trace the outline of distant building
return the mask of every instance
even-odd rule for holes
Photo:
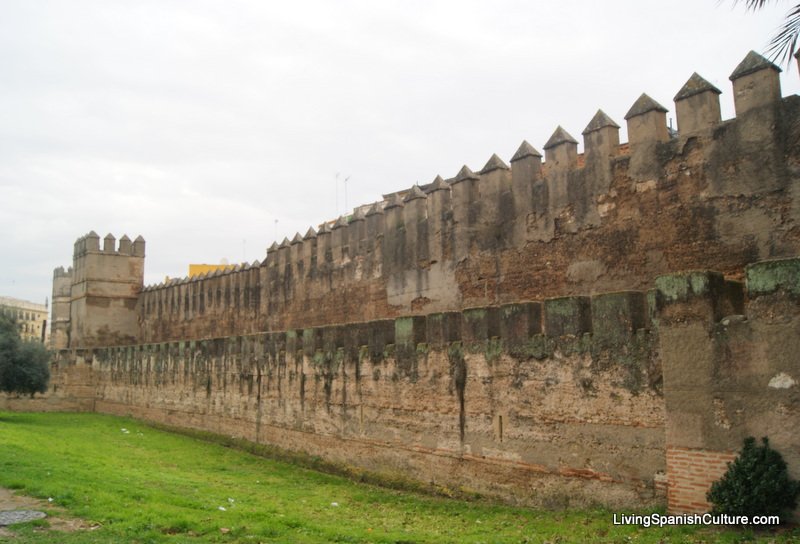
[[[0,313],[11,317],[16,320],[22,340],[33,340],[44,342],[47,334],[47,322],[48,310],[47,305],[39,304],[14,298],[0,296]]]
[[[211,272],[228,270],[233,268],[234,266],[227,263],[228,262],[224,262],[219,264],[190,264],[189,269],[188,276],[193,277],[197,276]]]

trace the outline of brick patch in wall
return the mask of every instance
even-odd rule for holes
[[[714,481],[718,480],[727,470],[727,464],[736,458],[736,453],[677,447],[667,447],[666,459],[668,486],[668,509],[670,513],[697,513],[709,511],[711,506],[706,499],[706,494]]]

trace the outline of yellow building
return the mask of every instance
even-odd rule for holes
[[[207,273],[212,272],[219,270],[225,270],[233,268],[233,266],[229,264],[225,263],[219,264],[190,264],[188,276],[192,277]]]
[[[6,315],[15,319],[19,329],[20,335],[23,340],[32,340],[44,342],[46,339],[48,309],[46,305],[39,304],[10,297],[0,297],[0,313]]]

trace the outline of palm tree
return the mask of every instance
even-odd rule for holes
[[[777,34],[773,37],[768,47],[767,51],[772,61],[777,61],[783,65],[784,61],[787,65],[791,62],[791,58],[797,49],[798,36],[800,36],[800,4],[796,4],[789,11],[783,24],[779,29]],[[764,7],[771,0],[734,0],[734,5],[744,1],[745,5],[748,10],[756,10]]]

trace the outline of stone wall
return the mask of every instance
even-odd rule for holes
[[[618,508],[660,504],[664,494],[664,410],[660,370],[645,292],[627,292],[585,297],[569,297],[413,317],[211,339],[95,349],[74,355],[91,364],[93,401],[78,408],[132,416],[171,425],[201,429],[303,452],[386,475],[478,492],[520,504],[555,506],[609,505]],[[60,384],[73,370],[57,368],[59,384],[47,399],[69,394]],[[77,362],[74,371],[88,368]],[[12,407],[25,407],[19,399]],[[32,401],[48,405],[44,398]]]
[[[64,351],[53,367],[55,381],[49,394],[33,399],[0,398],[0,408],[90,410],[132,416],[176,426],[194,428],[273,445],[382,474],[478,492],[520,504],[551,506],[604,505],[615,509],[659,505],[666,491],[671,512],[706,511],[705,493],[735,456],[746,436],[766,436],[787,461],[791,476],[800,479],[800,387],[800,258],[757,262],[747,267],[744,283],[728,280],[718,272],[698,271],[660,276],[652,290],[565,297],[417,316],[210,339]]]
[[[96,233],[77,240],[72,271],[58,271],[53,285],[60,347],[68,347],[54,366],[54,390],[33,400],[0,397],[0,407],[95,410],[242,437],[387,474],[475,490],[521,504],[561,506],[600,503],[614,508],[647,506],[661,501],[668,482],[669,507],[675,511],[703,510],[705,491],[748,435],[767,435],[786,458],[795,477],[800,476],[797,438],[800,329],[797,260],[750,263],[800,255],[800,97],[781,98],[777,67],[751,52],[732,73],[737,118],[721,121],[717,89],[695,73],[675,97],[679,134],[666,130],[666,108],[642,94],[625,117],[630,142],[619,144],[619,126],[600,110],[583,131],[585,153],[577,154],[577,142],[560,126],[544,146],[545,158],[525,141],[507,164],[495,154],[478,173],[465,166],[453,177],[388,195],[384,200],[270,247],[264,261],[153,286],[143,287],[144,240],[107,237],[101,250]]]
[[[718,91],[695,73],[675,97],[679,133],[670,137],[666,125],[666,109],[643,94],[626,115],[630,142],[619,145],[619,126],[600,110],[583,131],[585,154],[577,155],[577,142],[560,126],[544,146],[546,159],[525,141],[507,164],[494,154],[478,173],[465,166],[453,177],[395,193],[371,207],[361,207],[346,217],[273,245],[265,260],[226,271],[146,287],[139,298],[140,341],[154,342],[215,337],[447,311],[549,297],[648,288],[657,276],[680,270],[711,269],[741,280],[744,267],[755,260],[800,255],[800,97],[781,98],[777,68],[752,52],[732,75],[738,117],[720,121]]]
[[[669,504],[674,511],[706,511],[705,490],[726,471],[726,465],[741,448],[745,437],[768,437],[772,446],[787,460],[792,478],[800,479],[800,439],[797,434],[800,423],[800,293],[800,258],[756,263],[746,268],[747,304],[741,305],[741,293],[727,286],[719,274],[706,271],[660,277],[659,350],[663,366],[666,413],[666,446],[669,477]]]

